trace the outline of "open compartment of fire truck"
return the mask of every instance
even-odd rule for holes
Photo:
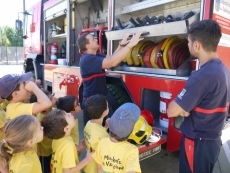
[[[44,49],[44,53],[46,58],[45,58],[47,63],[52,64],[66,65],[66,46],[67,26],[67,21],[66,17],[67,9],[67,2],[65,1],[56,2],[52,1],[49,1],[44,4],[44,22],[45,20],[44,27],[45,32]]]
[[[187,32],[189,25],[200,20],[200,10],[196,9],[183,11],[174,11],[170,13],[161,14],[156,17],[156,12],[152,13],[147,12],[152,11],[157,8],[163,8],[159,5],[150,10],[146,10],[147,13],[143,11],[138,13],[136,12],[144,8],[138,6],[145,6],[149,8],[153,1],[142,1],[144,2],[137,3],[124,7],[120,14],[118,15],[120,18],[116,17],[116,13],[115,16],[117,24],[110,30],[105,33],[108,40],[113,40],[113,45],[117,46],[119,42],[117,40],[124,38],[127,33],[134,34],[138,32],[144,32],[144,40],[139,42],[129,53],[120,65],[112,69],[115,70],[130,72],[137,72],[151,74],[158,74],[178,76],[189,76],[192,70],[196,70],[195,69],[194,61],[190,57],[190,55],[187,44]],[[120,19],[122,15],[128,13],[132,17],[129,17],[128,22],[122,24]],[[172,1],[161,1],[161,4],[164,5]],[[145,5],[149,3],[149,6]]]

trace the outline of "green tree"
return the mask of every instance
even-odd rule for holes
[[[23,34],[17,31],[13,28],[8,26],[3,26],[1,27],[0,28],[0,45],[9,46],[23,46],[22,35]]]
[[[6,26],[2,26],[1,28],[0,26],[0,42],[1,46],[9,46],[10,42],[6,35],[5,30],[6,30]]]

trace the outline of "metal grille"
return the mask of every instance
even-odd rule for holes
[[[22,64],[24,60],[23,57],[23,47],[10,47],[0,46],[0,64]]]

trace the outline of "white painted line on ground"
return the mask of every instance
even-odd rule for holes
[[[227,158],[228,160],[229,165],[230,163],[230,148],[227,142],[230,140],[230,135],[229,137],[230,131],[230,127],[228,123],[227,125],[226,125],[224,130],[222,130],[222,137],[221,135],[222,145],[224,150]]]

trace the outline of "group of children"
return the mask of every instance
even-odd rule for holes
[[[67,96],[56,99],[52,94],[38,87],[32,80],[32,72],[19,75],[14,75],[10,74],[0,78],[0,103],[6,100],[9,102],[5,110],[0,105],[0,173],[46,173],[50,172],[55,173],[77,173],[81,171],[85,173],[132,173],[141,172],[139,161],[139,155],[138,148],[134,145],[126,141],[133,130],[135,124],[139,118],[140,114],[140,110],[134,103],[128,103],[124,104],[118,108],[110,119],[107,119],[104,128],[102,125],[103,120],[107,115],[109,111],[106,97],[98,94],[87,98],[84,106],[88,116],[92,119],[86,123],[84,130],[84,140],[79,142],[78,120],[73,116],[81,110],[77,99],[73,96]],[[81,153],[83,149],[86,149],[86,157],[80,161],[78,157]]]

